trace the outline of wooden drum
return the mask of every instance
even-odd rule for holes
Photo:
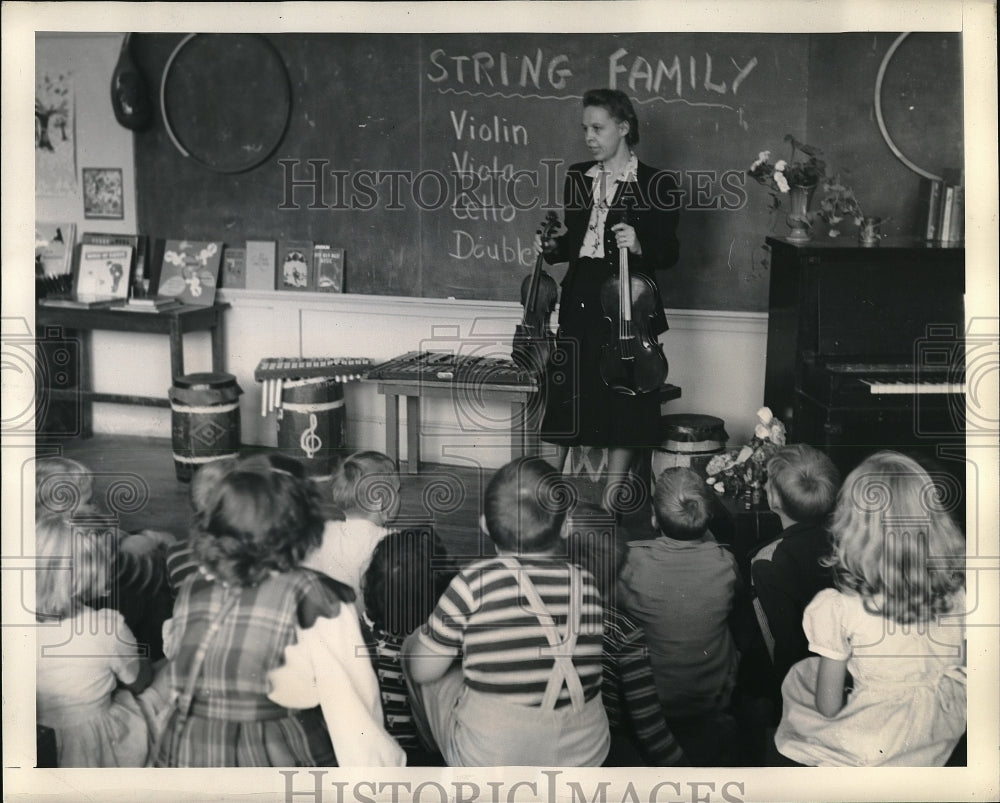
[[[281,406],[278,416],[277,442],[281,452],[302,462],[312,479],[324,479],[330,476],[334,462],[346,444],[345,425],[346,417],[343,384],[326,376],[283,380]]]
[[[724,451],[729,437],[725,430],[725,423],[722,419],[708,415],[694,414],[675,414],[662,417],[663,439],[653,451],[652,470],[654,481],[665,469],[673,467],[689,467],[702,473],[711,457]]]
[[[168,394],[172,413],[172,437],[173,455],[177,479],[188,483],[196,469],[208,462],[236,456],[240,446],[240,420],[239,397],[242,391],[233,375],[226,373],[196,373],[176,377]]]

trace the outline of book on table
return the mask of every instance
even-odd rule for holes
[[[157,296],[137,297],[129,298],[124,307],[131,311],[154,312],[181,307],[184,305],[174,297],[158,295]]]
[[[159,295],[172,297],[185,304],[201,306],[210,306],[214,304],[222,256],[222,242],[182,240],[166,240],[156,290]]]
[[[121,299],[108,297],[53,295],[38,299],[39,306],[81,309],[93,309],[110,308],[124,303]]]

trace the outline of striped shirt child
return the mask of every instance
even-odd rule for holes
[[[554,663],[544,632],[520,591],[516,576],[498,558],[488,558],[471,563],[454,578],[430,617],[424,641],[429,641],[442,652],[461,653],[465,685],[480,692],[501,695],[509,702],[524,706],[540,707]],[[583,594],[580,627],[572,662],[580,678],[586,700],[592,700],[600,693],[602,674],[603,609],[600,596],[590,574],[583,571]],[[558,627],[565,627],[570,599],[570,570],[564,560],[519,556],[516,560],[535,586]],[[564,684],[556,703],[556,709],[570,704],[570,690]]]

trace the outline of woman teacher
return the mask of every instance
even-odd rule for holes
[[[670,268],[678,258],[677,228],[679,201],[675,177],[638,160],[632,148],[639,142],[639,122],[629,97],[619,90],[599,89],[586,92],[583,98],[582,131],[592,160],[570,166],[564,184],[565,230],[561,235],[543,240],[536,235],[536,245],[549,263],[570,262],[561,286],[559,333],[563,348],[551,365],[541,439],[558,446],[556,465],[562,470],[570,447],[580,445],[608,448],[608,482],[602,502],[607,509],[615,511],[616,483],[625,481],[636,450],[660,442],[660,404],[658,392],[628,395],[610,389],[600,377],[601,348],[609,333],[599,295],[606,280],[618,275],[619,248],[627,249],[630,274],[641,274],[652,282],[656,303],[650,334],[653,339],[668,329],[656,280],[656,270]]]

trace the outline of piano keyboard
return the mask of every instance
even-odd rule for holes
[[[893,394],[900,395],[929,394],[963,394],[967,391],[965,383],[942,382],[923,382],[885,381],[861,379],[861,383],[868,386],[870,394],[875,395]]]
[[[254,371],[254,380],[263,383],[261,405],[261,415],[266,417],[269,412],[281,408],[282,393],[285,380],[292,379],[322,378],[337,382],[347,382],[365,378],[372,365],[372,360],[368,358],[263,358]]]

